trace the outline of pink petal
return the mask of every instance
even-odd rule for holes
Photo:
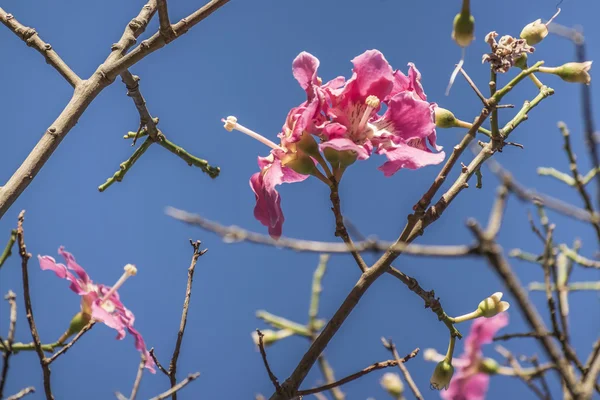
[[[322,132],[326,139],[327,140],[331,140],[337,138],[344,138],[348,128],[344,125],[336,122],[331,122],[333,123],[328,123],[323,127]]]
[[[370,95],[376,96],[381,100],[387,97],[393,86],[393,70],[381,52],[377,50],[369,50],[351,60],[354,65],[354,75],[345,87],[352,86],[353,91],[355,91],[362,102]]]
[[[470,376],[465,376],[459,373],[458,375],[451,380],[448,390],[440,392],[441,397],[445,400],[484,400],[489,384],[489,375],[480,372]]]
[[[474,360],[479,358],[481,353],[481,347],[482,345],[491,343],[492,339],[497,332],[508,324],[508,312],[504,312],[490,318],[479,318],[474,321],[472,325],[468,336],[465,343],[465,354],[469,359]]]
[[[352,140],[345,138],[336,138],[320,144],[318,148],[322,151],[326,148],[332,148],[338,151],[352,151],[356,153],[358,160],[364,160],[369,158],[369,153],[364,146],[355,144]]]
[[[107,311],[100,305],[101,299],[97,299],[96,301],[92,303],[92,318],[97,321],[101,322],[113,329],[117,330],[117,335],[116,340],[122,340],[125,336],[125,326],[119,317],[112,314]]]
[[[314,90],[313,85],[318,85],[317,75],[317,71],[319,64],[319,60],[308,52],[301,52],[294,60],[292,66],[292,71],[295,78],[303,89],[309,94],[309,101],[314,95]]]
[[[144,353],[145,357],[145,368],[149,370],[150,372],[154,373],[156,372],[154,368],[155,364],[146,347],[145,343],[141,334],[131,325],[126,325],[128,332],[134,337],[135,343],[135,348],[139,351]]]
[[[416,148],[404,143],[400,143],[396,145],[385,147],[380,147],[377,152],[386,155],[389,161],[388,161],[378,168],[387,177],[391,176],[399,170],[403,168],[413,169],[417,169],[425,166],[439,164],[445,159],[445,152],[433,153]]]
[[[393,88],[387,100],[399,93],[404,92],[412,92],[419,99],[426,101],[427,99],[420,81],[422,76],[413,63],[408,63],[409,68],[408,77],[402,71],[398,70],[394,71]]]
[[[74,292],[79,295],[83,295],[88,293],[88,287],[74,275],[68,270],[66,266],[60,263],[56,263],[55,259],[50,256],[38,256],[41,270],[50,270],[54,272],[59,278],[65,279],[71,282],[70,289]]]
[[[58,251],[61,256],[67,261],[67,267],[75,272],[80,278],[85,284],[90,281],[89,277],[85,270],[78,264],[72,254],[64,250],[64,246],[61,246]]]
[[[435,133],[435,124],[433,108],[429,103],[416,98],[409,92],[401,92],[389,100],[387,110],[382,118],[373,123],[379,129],[383,129],[391,133],[394,138],[393,142],[405,141],[415,138],[425,138]]]

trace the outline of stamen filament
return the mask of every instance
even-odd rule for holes
[[[125,272],[123,274],[119,279],[104,296],[101,301],[102,303],[109,299],[125,282],[129,277],[136,275],[137,271],[136,267],[131,264],[127,264],[124,268]]]
[[[379,106],[380,102],[380,101],[376,96],[372,95],[369,95],[365,101],[366,106],[367,106],[361,118],[358,129],[359,131],[363,131],[363,130],[367,124],[368,121],[371,116],[372,111],[377,107]]]
[[[255,139],[273,149],[278,149],[283,151],[283,148],[282,148],[270,140],[263,136],[237,123],[237,117],[230,116],[225,119],[220,120],[225,123],[224,128],[228,131],[236,130],[241,132]]]

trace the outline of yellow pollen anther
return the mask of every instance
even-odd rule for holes
[[[132,264],[128,264],[124,267],[124,271],[130,276],[135,276],[137,273],[137,268]]]
[[[230,132],[236,130],[241,132],[255,139],[273,149],[283,150],[283,148],[279,146],[270,140],[259,134],[247,128],[242,125],[237,123],[237,118],[233,116],[228,116],[227,119],[221,119],[222,122],[224,122],[224,128]]]
[[[376,108],[380,105],[380,101],[378,97],[373,95],[369,95],[365,101],[365,104],[367,104],[367,106],[372,108]]]
[[[221,120],[225,123],[224,126],[225,129],[230,132],[236,128],[237,122],[237,118],[233,116],[228,116],[226,120]]]
[[[317,82],[319,86],[321,86],[323,81],[322,80],[320,77],[317,77]]]

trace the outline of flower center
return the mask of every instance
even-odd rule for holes
[[[224,128],[228,131],[236,130],[241,132],[255,139],[273,149],[283,150],[282,148],[270,140],[263,136],[237,123],[237,118],[233,116],[228,116],[227,119],[221,119],[222,122],[224,122]]]
[[[110,307],[109,302],[112,306],[112,310],[114,310],[114,304],[108,300],[125,282],[128,278],[137,274],[137,268],[131,264],[127,264],[124,268],[124,273],[115,284],[103,297],[101,301],[101,304],[103,308],[108,311],[108,309],[104,306]]]

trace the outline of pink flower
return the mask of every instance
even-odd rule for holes
[[[346,167],[356,161],[369,158],[373,152],[387,156],[388,161],[379,168],[387,177],[404,168],[415,169],[441,162],[446,156],[436,144],[435,121],[435,103],[428,103],[420,81],[421,76],[413,64],[409,64],[408,77],[400,71],[394,71],[381,53],[376,50],[370,50],[352,60],[354,67],[352,77],[347,81],[342,77],[338,77],[324,84],[318,76],[319,59],[306,52],[300,53],[292,63],[293,75],[307,95],[306,101],[291,109],[278,136],[280,140],[279,145],[239,124],[234,116],[223,121],[227,130],[238,130],[262,142],[272,149],[269,157],[258,157],[260,171],[251,176],[250,185],[256,196],[255,216],[268,230],[273,239],[281,236],[284,218],[279,194],[275,188],[282,183],[290,183],[302,181],[312,174],[329,185],[332,179],[339,181]],[[379,114],[382,104],[388,108],[383,115]],[[316,165],[322,166],[328,176],[321,173]],[[331,173],[321,152],[330,163]]]
[[[66,265],[56,262],[52,256],[38,256],[41,269],[53,271],[58,277],[68,280],[72,291],[81,296],[81,309],[82,313],[89,315],[93,321],[101,322],[117,331],[117,339],[122,340],[125,336],[125,329],[135,338],[135,346],[137,350],[144,353],[146,357],[146,368],[155,374],[155,364],[148,352],[142,336],[134,327],[135,318],[132,312],[126,308],[120,300],[117,290],[124,283],[127,278],[136,274],[136,269],[132,264],[125,265],[125,272],[113,287],[94,283],[83,268],[77,263],[73,255],[68,252],[61,246],[57,252],[66,260]]]
[[[444,400],[483,400],[487,391],[489,383],[489,375],[481,371],[481,365],[483,358],[481,349],[482,345],[491,343],[492,339],[496,332],[508,324],[508,314],[504,312],[490,318],[479,318],[475,320],[471,327],[470,333],[466,340],[464,352],[460,358],[453,360],[453,364],[457,367],[458,371],[454,378],[451,380],[449,388],[440,394]]]

